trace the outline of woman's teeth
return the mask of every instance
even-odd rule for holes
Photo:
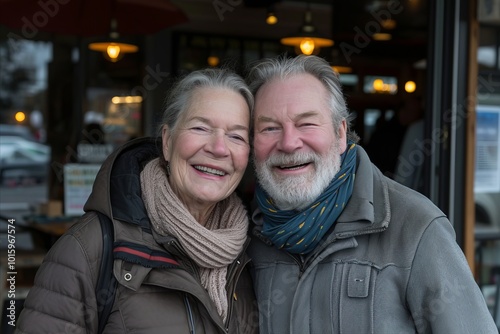
[[[194,168],[205,173],[211,174],[219,176],[224,176],[225,174],[225,172],[211,168],[203,166],[194,166]]]

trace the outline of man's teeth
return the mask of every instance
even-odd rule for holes
[[[220,176],[224,176],[225,174],[223,171],[203,166],[194,166],[194,168],[198,170],[203,172]]]

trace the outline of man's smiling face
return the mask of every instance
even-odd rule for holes
[[[346,123],[342,123],[337,135],[332,120],[332,116],[328,102],[328,92],[319,80],[309,74],[299,74],[283,80],[275,79],[262,86],[256,94],[255,115],[254,157],[258,179],[263,187],[281,209],[299,208],[312,202],[328,185],[340,167],[340,154],[346,150]]]

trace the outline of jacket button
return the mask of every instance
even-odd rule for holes
[[[130,281],[132,279],[132,275],[131,273],[127,273],[124,275],[124,279],[127,281]]]

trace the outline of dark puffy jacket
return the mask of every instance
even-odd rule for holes
[[[226,286],[230,308],[226,322],[219,316],[205,289],[200,284],[197,267],[185,254],[176,239],[157,235],[151,230],[149,220],[141,199],[140,172],[144,165],[159,154],[160,148],[154,139],[139,139],[126,144],[106,160],[98,174],[91,194],[85,206],[86,214],[56,242],[47,255],[36,276],[35,283],[26,300],[17,324],[16,333],[97,333],[98,323],[95,287],[97,281],[102,250],[102,235],[96,210],[112,218],[114,229],[114,275],[118,283],[114,303],[104,333],[257,333],[258,317],[252,286],[247,269],[249,259],[244,252],[229,266]]]

